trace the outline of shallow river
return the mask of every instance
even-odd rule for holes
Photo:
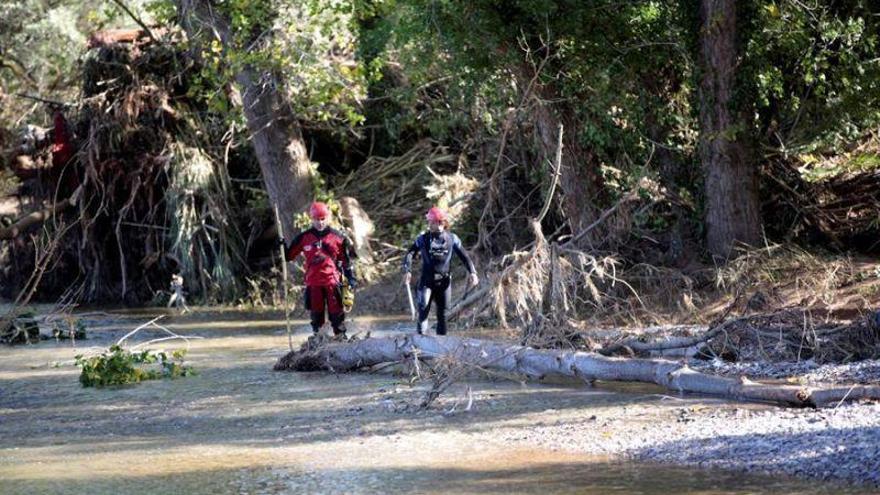
[[[427,385],[410,385],[408,377],[388,371],[337,376],[325,373],[298,374],[270,371],[274,362],[288,350],[283,320],[276,314],[214,312],[182,317],[169,314],[158,322],[177,333],[204,338],[190,340],[188,361],[198,372],[197,376],[112,389],[81,388],[72,359],[76,354],[95,352],[159,313],[128,312],[90,317],[89,339],[72,343],[47,341],[31,346],[0,347],[0,494],[73,493],[107,494],[128,493],[545,493],[729,494],[738,493],[869,493],[863,490],[794,479],[613,461],[600,457],[506,444],[503,439],[552,417],[569,419],[613,412],[629,405],[659,409],[671,407],[668,398],[651,387],[629,386],[588,388],[546,384],[523,384],[502,380],[471,381],[473,409],[464,412],[467,394],[464,383],[452,389],[428,411],[414,410]],[[409,327],[399,319],[360,317],[349,328],[381,334]],[[703,398],[677,398],[675,405],[713,406],[720,402]],[[303,320],[294,321],[294,346],[302,342],[309,331]],[[136,343],[165,335],[155,328],[133,336]],[[168,350],[187,346],[176,340],[153,345]]]

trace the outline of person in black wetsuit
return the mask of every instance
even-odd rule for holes
[[[422,270],[417,288],[418,298],[418,314],[417,333],[424,334],[427,330],[427,320],[432,301],[435,305],[437,321],[436,331],[437,335],[446,335],[446,318],[445,311],[450,304],[451,294],[451,285],[450,268],[452,256],[456,254],[465,265],[470,275],[469,279],[472,286],[477,286],[479,280],[474,264],[465,252],[458,236],[448,231],[449,224],[446,213],[439,208],[433,207],[427,212],[428,230],[419,235],[409,248],[403,262],[404,283],[408,285],[411,281],[411,266],[413,257],[417,252],[422,260]]]

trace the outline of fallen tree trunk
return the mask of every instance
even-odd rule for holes
[[[760,401],[799,407],[820,407],[836,404],[846,400],[869,399],[880,399],[880,386],[864,386],[817,388],[796,385],[766,384],[750,381],[744,377],[733,378],[711,375],[696,371],[683,364],[661,359],[633,359],[603,356],[595,353],[554,350],[540,350],[527,347],[486,341],[445,336],[434,337],[413,335],[383,338],[368,338],[363,340],[328,344],[314,349],[306,347],[283,356],[273,368],[278,371],[322,371],[346,372],[384,363],[403,361],[415,357],[426,360],[441,358],[453,359],[466,366],[517,374],[532,378],[551,376],[565,376],[587,380],[644,382],[656,384],[679,392],[698,393],[739,400]]]
[[[11,225],[4,228],[0,228],[0,240],[6,240],[13,239],[33,228],[42,224],[58,212],[62,211],[72,205],[76,204],[78,196],[80,192],[80,188],[76,188],[78,189],[69,197],[45,208],[29,213],[18,219]]]

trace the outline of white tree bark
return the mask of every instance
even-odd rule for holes
[[[320,371],[346,372],[384,363],[407,360],[416,355],[421,359],[454,358],[464,365],[540,378],[548,376],[562,376],[580,378],[586,380],[643,382],[656,384],[678,392],[698,393],[740,400],[759,401],[802,407],[820,407],[836,404],[845,400],[880,399],[880,386],[864,386],[817,388],[797,385],[765,384],[751,381],[743,377],[733,378],[705,374],[673,361],[658,359],[636,359],[603,356],[595,353],[554,350],[542,350],[521,346],[458,337],[406,335],[386,338],[373,338],[343,343],[333,343],[314,350],[292,351],[277,362],[274,369],[281,371]]]
[[[348,196],[344,196],[339,199],[341,221],[351,230],[352,243],[359,260],[365,263],[372,263],[372,250],[370,244],[370,238],[374,232],[374,225],[366,212],[355,198]]]

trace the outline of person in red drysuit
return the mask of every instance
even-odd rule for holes
[[[54,115],[54,141],[51,150],[53,157],[53,166],[59,166],[64,165],[73,155],[74,151],[67,123],[61,110],[55,110]]]
[[[345,314],[343,309],[340,285],[341,275],[345,276],[352,290],[356,287],[353,260],[354,256],[350,241],[339,231],[329,227],[331,212],[326,204],[319,202],[313,202],[309,210],[313,227],[298,234],[286,248],[288,261],[293,261],[302,253],[305,259],[305,305],[310,313],[313,332],[317,335],[325,321],[325,308],[335,335],[344,338],[346,330],[344,322]]]

